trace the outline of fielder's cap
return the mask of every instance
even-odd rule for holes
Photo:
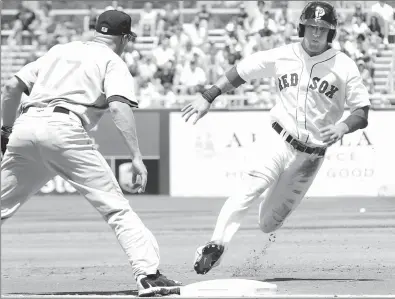
[[[132,38],[136,38],[138,36],[133,32],[131,30],[131,17],[127,14],[121,11],[115,10],[108,10],[100,14],[97,20],[95,30],[100,33],[106,35],[111,35],[115,36],[128,35]]]

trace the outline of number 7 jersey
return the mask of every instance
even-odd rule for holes
[[[15,76],[25,83],[28,88],[28,96],[22,103],[23,109],[30,106],[41,107],[53,107],[58,106],[65,107],[79,116],[88,130],[94,127],[108,107],[107,99],[111,96],[116,95],[123,97],[128,104],[134,107],[138,106],[134,91],[134,81],[124,61],[107,46],[96,42],[81,42],[78,41],[52,47],[47,53],[35,61],[24,66]]]

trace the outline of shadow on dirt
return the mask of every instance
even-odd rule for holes
[[[7,295],[28,295],[49,296],[59,296],[59,295],[63,296],[74,295],[72,296],[81,295],[99,295],[97,296],[110,295],[108,296],[114,295],[123,296],[121,295],[130,296],[137,296],[139,291],[135,290],[126,290],[124,291],[101,291],[103,292],[98,291],[94,291],[74,292],[57,292],[37,293],[11,293]]]
[[[381,281],[383,280],[373,279],[348,279],[330,278],[274,278],[270,279],[261,280],[259,281],[266,282],[274,282],[293,281],[362,281]]]
[[[95,291],[73,292],[57,292],[35,293],[13,293],[7,294],[7,296],[18,295],[22,295],[55,296],[84,296],[82,295],[91,296],[107,296],[105,295],[112,296],[138,296],[138,290],[126,290],[124,291]],[[258,280],[264,282],[275,282],[298,281],[335,281],[342,282],[340,281],[346,282],[357,281],[361,282],[368,281],[384,281],[379,279],[350,279],[328,278],[272,278],[270,279]]]

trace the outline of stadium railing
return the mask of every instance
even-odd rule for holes
[[[395,64],[393,61],[395,58],[395,48],[393,48],[392,67],[389,72],[388,88],[383,87],[388,90],[388,95],[378,95],[381,97],[387,98],[393,104],[395,104],[394,79],[395,81],[394,72]],[[74,15],[85,16],[89,15],[89,9],[53,9],[53,15],[63,16]],[[226,107],[230,106],[241,107],[246,107],[245,103],[248,103],[252,96],[236,96],[229,102],[224,103],[220,106]],[[153,46],[152,37],[139,37],[138,41],[142,48],[138,50],[146,51]],[[216,8],[209,10],[215,14],[237,14],[240,10],[237,8]],[[14,57],[13,53],[7,53],[10,55],[3,55],[9,58],[9,62],[5,64],[9,66],[4,69],[7,73],[8,69],[12,72],[13,65],[8,64],[12,60],[23,58],[16,53],[14,53],[20,57]],[[183,8],[180,13],[191,14],[195,14],[200,10],[197,8]],[[14,16],[17,12],[17,9],[2,9],[2,15]],[[222,34],[213,34],[212,39],[219,43],[222,41],[215,39],[221,39],[223,36],[223,29],[214,29],[211,31],[221,31]],[[124,11],[131,14],[140,14],[141,9],[125,9]],[[3,30],[1,34],[3,38],[8,36],[11,30]],[[346,13],[352,13],[353,9],[344,8],[339,11]],[[6,49],[7,46],[2,46],[2,53],[4,51],[8,52]],[[27,33],[24,33],[25,38],[29,38]],[[2,74],[2,79],[5,79],[6,74]],[[371,98],[376,98],[379,97],[373,94]],[[99,13],[104,10],[98,9]]]
[[[88,9],[54,9],[51,11],[54,16],[88,16],[90,12]],[[214,15],[235,15],[240,12],[240,8],[210,8],[210,13]],[[195,15],[201,10],[198,8],[185,8],[181,7],[176,9],[182,14],[187,15]],[[2,9],[2,16],[14,16],[18,13],[18,9]],[[139,14],[144,10],[140,9],[132,9],[126,8],[122,11],[134,15]],[[341,8],[336,10],[341,13],[352,13],[355,11],[351,8]],[[277,9],[270,9],[271,12],[275,12],[281,10],[276,8]],[[97,9],[97,12],[100,13],[104,11],[104,9]],[[153,9],[153,11],[159,12],[163,9]],[[291,14],[295,10],[290,9]],[[297,13],[300,13],[299,9]]]

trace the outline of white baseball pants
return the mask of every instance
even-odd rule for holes
[[[102,216],[114,232],[121,246],[127,255],[135,277],[141,274],[155,274],[159,265],[159,248],[155,238],[132,209],[128,201],[124,196],[109,165],[95,147],[92,141],[76,115],[54,112],[52,108],[31,108],[16,120],[9,142],[8,147],[1,164],[1,216],[2,222],[16,213],[18,209],[50,179],[58,174],[66,180],[84,196]]]
[[[323,157],[319,157],[300,152],[294,149],[290,144],[285,141],[286,136],[281,136],[272,129],[270,134],[276,135],[268,139],[274,141],[269,144],[265,144],[264,141],[255,144],[252,151],[248,154],[247,173],[236,193],[227,199],[219,214],[214,232],[211,239],[227,246],[230,241],[239,228],[243,219],[252,203],[266,191],[264,198],[260,204],[259,211],[259,225],[261,230],[266,233],[270,233],[280,228],[286,219],[299,204],[311,185],[324,160]],[[262,149],[264,146],[264,156],[262,156]]]

